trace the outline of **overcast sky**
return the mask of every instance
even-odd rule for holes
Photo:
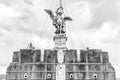
[[[108,51],[109,53],[109,57],[110,61],[115,68],[117,77],[119,77],[120,75],[120,23],[120,0],[63,0],[63,6],[65,10],[65,15],[73,18],[73,22],[67,22],[67,28],[68,44],[68,48],[71,48],[84,49],[87,47],[98,49],[102,49],[104,51]],[[52,39],[52,38],[54,34],[54,26],[52,26],[52,22],[49,17],[44,11],[43,9],[52,9],[54,12],[57,7],[58,7],[59,1],[60,0],[0,0],[0,74],[4,74],[6,72],[6,68],[12,60],[13,51],[15,51],[23,48],[27,48],[28,42],[32,42],[36,48],[53,48],[54,46]]]

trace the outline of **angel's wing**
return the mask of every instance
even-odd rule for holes
[[[64,17],[64,21],[68,21],[66,20],[71,21],[72,21],[72,18],[68,17]]]
[[[52,20],[53,18],[54,20],[54,15],[52,11],[47,9],[44,9],[45,12],[48,13]]]

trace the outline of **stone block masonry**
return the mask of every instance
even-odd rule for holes
[[[66,79],[73,80],[116,80],[115,75],[115,71],[110,62],[109,63],[108,53],[97,49],[81,50],[79,51],[71,49],[61,49],[61,51],[58,50],[60,49],[48,49],[44,50],[44,58],[45,59],[41,60],[41,50],[37,49],[38,50],[26,49],[21,49],[20,51],[16,51],[13,53],[13,57],[12,61],[7,69],[7,71],[6,80],[62,80],[60,79],[68,80]],[[57,54],[60,52],[62,54],[61,58],[62,60],[63,58],[62,62],[59,61],[60,59],[57,59],[61,56]],[[79,59],[77,59],[77,56],[80,56]],[[63,78],[60,77],[60,75],[63,75]],[[81,53],[78,55],[77,51]]]

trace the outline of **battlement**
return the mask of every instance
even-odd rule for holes
[[[115,71],[113,67],[112,66],[109,61],[108,54],[107,52],[103,52],[102,50],[93,49],[85,50],[80,50],[80,51],[73,49],[65,49],[63,50],[47,49],[43,51],[39,49],[34,50],[30,49],[22,49],[19,51],[15,51],[13,54],[13,58],[12,62],[9,66],[7,70],[7,80],[24,80],[25,78],[25,75],[27,75],[27,78],[25,79],[29,80],[49,79],[49,77],[53,80],[55,80],[57,77],[57,67],[61,65],[64,66],[65,70],[65,79],[74,79],[87,80],[89,79],[90,80],[94,78],[95,78],[96,75],[97,80],[115,80]],[[79,60],[77,56],[79,56],[80,59]],[[71,78],[71,74],[73,77]],[[80,52],[79,54],[77,53]],[[42,59],[43,56],[43,61]]]
[[[85,50],[80,50],[80,54],[78,55],[77,52],[79,51],[71,49],[70,50],[66,49],[67,50],[63,50],[64,56],[64,63],[71,63],[69,62],[73,63],[71,62],[78,63],[87,63],[85,62],[90,63],[109,63],[108,52],[104,52],[100,50],[95,49]],[[41,55],[45,56],[44,57],[44,58],[43,62],[50,63],[58,63],[57,56],[58,50],[52,49],[54,50],[50,49],[47,49],[43,51],[45,53],[41,53],[41,50],[39,49],[34,50],[30,49],[22,49],[19,51],[15,51],[13,54],[13,58],[12,62],[25,63],[33,63],[42,62],[41,57],[42,57]],[[77,56],[80,56],[80,59],[76,59],[78,58]],[[48,61],[46,60],[47,58],[48,60]],[[81,61],[78,61],[79,60]]]

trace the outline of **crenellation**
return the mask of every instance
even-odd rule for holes
[[[109,61],[108,52],[102,52],[103,59],[103,63],[109,63]]]
[[[41,62],[41,50],[35,50],[33,51],[34,53],[33,61],[34,60],[33,62],[38,63],[36,62]]]
[[[76,50],[71,50],[73,49],[69,50],[64,50],[65,56],[64,60],[65,62],[66,63],[77,63],[77,55]]]
[[[13,58],[12,62],[19,62],[19,57],[20,59],[19,55],[19,51],[15,51],[14,53],[13,51],[13,56],[12,60]]]
[[[26,49],[22,49],[22,50],[14,52],[13,55],[13,61],[9,66],[7,70],[7,75],[9,79],[6,80],[12,79],[16,79],[14,80],[20,79],[24,79],[25,73],[27,76],[28,74],[27,79],[47,79],[47,80],[51,79],[55,79],[56,75],[56,69],[57,65],[61,64],[65,65],[65,68],[66,78],[71,80],[74,79],[93,79],[95,75],[96,75],[98,79],[105,80],[103,79],[107,80],[111,79],[115,80],[115,71],[111,64],[109,64],[108,54],[107,52],[103,52],[98,50],[80,50],[80,61],[78,61],[77,56],[78,56],[77,52],[79,52],[79,51],[72,49],[61,50],[60,52],[63,51],[63,60],[65,60],[61,63],[59,63],[57,54],[58,56],[59,50],[55,49],[57,50],[48,49],[44,50],[44,57],[42,62],[41,59],[41,50],[37,49],[37,50]],[[21,55],[21,63],[18,61],[20,57]],[[103,59],[102,61],[100,60]],[[85,61],[88,60],[87,62]],[[71,64],[74,63],[76,64]],[[101,57],[102,55],[102,59]],[[103,64],[102,62],[103,60]],[[13,77],[15,78],[12,78]]]
[[[31,49],[22,49],[20,50],[21,56],[21,63],[29,63],[33,62],[33,50]]]
[[[101,63],[101,59],[100,56],[101,58],[100,53],[101,55],[100,51],[97,51],[92,50],[88,51],[88,62],[91,63]]]
[[[55,50],[45,50],[44,55],[44,62],[49,63],[57,63],[57,56],[56,52],[58,51]]]

